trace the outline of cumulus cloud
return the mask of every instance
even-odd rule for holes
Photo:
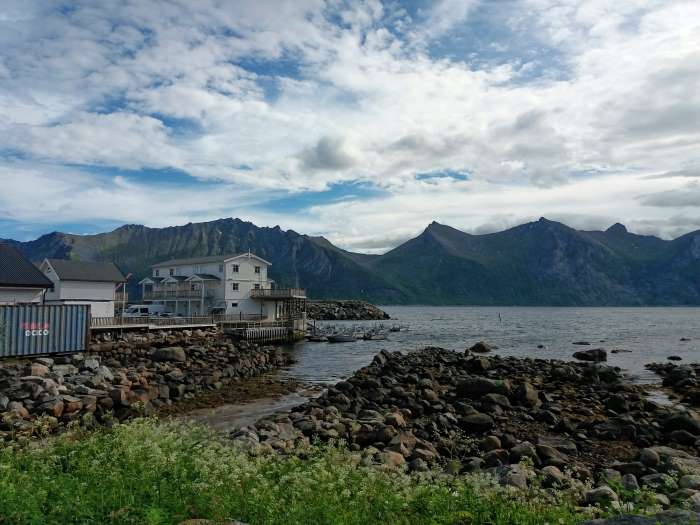
[[[433,219],[477,232],[502,227],[540,216],[562,217],[581,227],[605,226],[614,219],[668,236],[694,223],[692,201],[698,188],[682,185],[695,176],[700,135],[700,45],[700,4],[692,0],[512,0],[493,28],[474,26],[470,21],[484,4],[476,0],[440,0],[415,11],[397,1],[265,0],[178,2],[159,0],[101,3],[73,0],[69,9],[60,1],[4,2],[0,7],[0,175],[4,214],[18,221],[48,223],[47,208],[69,222],[105,218],[152,224],[238,214],[312,233],[324,233],[344,246],[375,251],[416,233]],[[254,208],[275,197],[328,191],[337,183],[375,185],[386,195],[310,205],[291,214]],[[490,31],[504,39],[526,33],[533,47],[514,59],[475,56],[468,48],[472,31]],[[110,192],[145,209],[162,206],[162,191],[180,202],[160,215],[126,214],[91,205]],[[48,207],[25,208],[18,178],[28,176],[41,179]],[[158,187],[148,170],[173,170],[203,185]],[[130,171],[123,183],[96,178],[94,166]],[[434,43],[455,38],[466,50],[442,55]],[[418,173],[469,173],[469,181],[446,178],[419,180]],[[186,196],[194,191],[212,210]],[[506,40],[493,42],[493,49],[509,49]],[[379,223],[386,239],[374,241]],[[549,50],[557,52],[557,60],[546,63]],[[138,203],[127,193],[140,192]]]
[[[302,163],[302,169],[315,170],[341,170],[346,169],[354,165],[357,161],[347,149],[342,139],[329,137],[322,137],[314,146],[306,149],[300,155],[300,159]]]

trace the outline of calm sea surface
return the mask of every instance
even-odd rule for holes
[[[395,323],[408,326],[408,330],[389,334],[388,340],[330,344],[305,342],[294,345],[292,351],[298,361],[284,374],[315,383],[332,383],[349,376],[356,370],[368,364],[379,350],[409,351],[433,345],[460,351],[480,340],[498,347],[497,354],[571,360],[574,351],[601,347],[608,350],[608,363],[623,368],[636,380],[642,382],[658,381],[657,377],[643,368],[646,363],[666,360],[669,355],[682,356],[683,362],[700,361],[700,308],[585,308],[511,307],[383,307],[393,318],[383,324],[388,327]],[[371,327],[378,323],[373,322],[327,322],[340,327],[362,326]],[[592,346],[578,346],[571,344],[577,341],[588,341]],[[630,351],[616,354],[609,353],[614,349]]]

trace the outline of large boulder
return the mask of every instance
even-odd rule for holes
[[[182,347],[166,347],[157,349],[153,352],[152,359],[158,362],[186,362],[187,358],[185,351]]]
[[[578,351],[573,354],[573,358],[584,361],[597,362],[607,361],[607,353],[605,349],[597,348],[593,349]]]
[[[508,396],[511,392],[511,383],[507,380],[499,380],[476,376],[472,376],[460,382],[457,386],[457,390],[458,394],[472,398],[478,398],[486,394],[493,393]]]
[[[483,341],[479,341],[468,349],[470,352],[477,353],[488,353],[492,351],[492,347]]]
[[[663,427],[666,432],[671,432],[681,430],[686,431],[694,435],[700,435],[700,422],[697,417],[693,417],[693,415],[686,413],[677,413],[666,419],[663,423]]]

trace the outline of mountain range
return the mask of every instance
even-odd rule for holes
[[[299,286],[306,288],[310,298],[334,298],[363,299],[380,304],[609,306],[628,305],[700,305],[700,230],[671,240],[631,233],[619,223],[604,231],[579,231],[560,223],[543,219],[492,234],[472,235],[434,221],[419,235],[381,256],[349,252],[335,246],[325,238],[304,235],[277,227],[262,227],[237,219],[227,219],[162,228],[126,225],[109,232],[92,235],[77,235],[55,232],[28,242],[9,241],[35,262],[47,257],[95,261],[114,261],[123,271],[133,273],[130,283],[131,293],[139,293],[135,283],[150,272],[151,264],[173,258],[238,253],[250,250],[273,263],[270,273],[280,287]]]

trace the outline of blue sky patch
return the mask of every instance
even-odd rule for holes
[[[459,181],[465,181],[469,180],[469,173],[466,171],[458,171],[447,169],[442,170],[438,170],[429,172],[419,173],[415,176],[416,180],[423,181],[428,181],[438,179],[451,179]]]
[[[281,198],[268,201],[262,205],[264,209],[282,213],[287,212],[297,212],[318,205],[330,204],[347,200],[364,200],[383,196],[388,194],[386,191],[365,183],[346,182],[333,184],[327,191],[297,193]]]

